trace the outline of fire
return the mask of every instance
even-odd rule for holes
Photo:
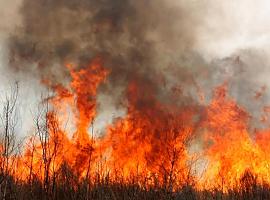
[[[194,106],[189,105],[167,104],[158,98],[154,84],[143,81],[134,74],[134,79],[130,80],[126,89],[127,111],[126,116],[118,119],[107,126],[104,136],[97,138],[93,136],[90,127],[97,114],[96,108],[97,104],[96,100],[99,85],[105,82],[109,72],[103,65],[100,58],[94,60],[86,67],[81,69],[69,64],[67,66],[71,79],[68,86],[45,83],[54,90],[55,94],[49,101],[45,116],[41,115],[36,119],[36,131],[27,142],[22,157],[15,158],[17,171],[16,176],[23,181],[34,179],[45,181],[58,179],[61,171],[69,169],[80,180],[91,180],[96,178],[97,174],[116,181],[120,179],[127,183],[135,181],[140,184],[164,186],[171,189],[188,184],[195,184],[199,189],[221,186],[224,191],[237,186],[247,172],[259,177],[258,181],[270,183],[269,165],[270,161],[269,150],[269,144],[270,132],[266,130],[258,130],[254,134],[249,127],[251,115],[227,94],[227,84],[216,88],[213,98],[209,104],[198,109]],[[203,146],[201,156],[208,161],[201,178],[197,176],[190,165],[193,155],[189,150],[192,141],[196,139],[199,133],[202,137]],[[71,137],[63,125],[67,117],[67,108],[71,109],[75,129]]]
[[[148,85],[141,85],[135,81],[129,84],[127,92],[128,100],[128,109],[126,118],[117,120],[114,124],[109,126],[106,136],[104,139],[105,146],[111,148],[110,158],[109,156],[110,167],[120,171],[126,179],[131,175],[136,175],[143,178],[147,177],[150,185],[156,179],[159,183],[167,185],[172,184],[183,184],[187,179],[189,173],[186,167],[188,156],[186,146],[191,138],[194,127],[193,128],[192,119],[194,115],[194,110],[189,108],[181,108],[173,108],[162,104],[158,101],[153,93],[153,89]]]
[[[242,108],[233,100],[227,96],[226,85],[220,86],[222,87],[217,88],[215,93],[214,98],[208,107],[206,116],[205,125],[207,129],[205,136],[207,146],[205,152],[206,157],[209,159],[209,164],[204,175],[203,183],[205,187],[221,186],[224,190],[231,188],[236,187],[243,175],[247,172],[258,175],[261,181],[270,181],[269,164],[269,156],[267,156],[267,146],[270,144],[264,144],[269,140],[265,140],[265,137],[269,137],[269,133],[263,133],[257,134],[257,138],[253,139],[251,137],[251,133],[248,126],[250,117],[246,111]]]
[[[55,90],[56,94],[53,98],[49,100],[54,110],[59,108],[60,114],[50,110],[46,110],[45,120],[41,116],[36,120],[37,126],[37,131],[34,136],[30,138],[24,155],[21,162],[24,163],[30,164],[30,166],[26,166],[26,171],[28,167],[31,174],[33,174],[40,179],[52,178],[61,168],[65,164],[69,166],[73,169],[77,176],[81,177],[84,174],[89,170],[89,161],[94,153],[94,143],[93,138],[89,137],[88,130],[89,127],[96,114],[96,99],[97,88],[100,83],[103,82],[108,72],[101,66],[101,61],[98,58],[85,68],[77,70],[73,69],[72,65],[66,65],[69,71],[72,79],[67,88],[62,85],[49,85]],[[74,112],[74,116],[76,128],[75,132],[71,138],[68,135],[63,129],[61,125],[64,122],[66,109],[68,105]]]

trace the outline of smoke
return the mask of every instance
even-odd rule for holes
[[[1,37],[13,31],[14,31],[15,26],[20,20],[19,14],[18,13],[18,9],[22,1],[23,0],[15,0],[11,2],[7,2],[3,0],[1,0],[0,3],[0,12],[1,10],[0,19],[0,33]]]
[[[73,63],[83,69],[91,60],[100,56],[104,62],[104,67],[108,68],[110,72],[107,83],[100,88],[101,94],[100,111],[109,110],[110,104],[121,106],[125,97],[124,91],[130,81],[136,79],[142,87],[141,93],[145,93],[143,89],[146,84],[158,98],[165,103],[186,104],[200,104],[202,97],[206,97],[204,104],[209,102],[213,88],[225,81],[229,81],[229,91],[231,95],[257,117],[261,109],[262,102],[247,100],[252,99],[254,92],[258,90],[264,85],[269,85],[265,74],[269,74],[267,57],[269,52],[265,51],[264,41],[268,38],[265,28],[267,12],[258,12],[267,5],[267,1],[262,0],[258,2],[240,0],[233,2],[200,1],[174,0],[158,0],[154,1],[136,0],[56,0],[23,0],[20,10],[21,20],[20,26],[10,34],[8,43],[9,55],[9,70],[22,73],[30,78],[34,76],[56,83],[64,84],[70,78],[64,64]],[[171,97],[173,91],[180,91],[181,95],[175,99]],[[149,104],[147,98],[141,98],[138,107],[144,104]],[[267,95],[263,100],[263,104],[270,103]]]
[[[131,77],[135,71],[137,73],[147,74],[148,77],[153,76],[156,70],[167,66],[172,60],[176,60],[190,53],[194,46],[196,32],[196,28],[199,23],[198,18],[194,13],[190,13],[187,5],[176,4],[174,1],[165,1],[161,0],[154,2],[120,0],[112,1],[84,1],[66,0],[59,1],[41,0],[37,1],[25,0],[21,8],[22,20],[22,28],[10,37],[10,47],[11,65],[16,69],[31,72],[35,70],[40,72],[41,76],[46,76],[46,78],[53,78],[57,81],[66,76],[63,64],[70,62],[77,63],[82,67],[92,59],[97,56],[102,56],[105,61],[105,66],[111,69],[111,79],[117,81]]]
[[[179,82],[192,88],[196,84],[191,80],[194,72],[199,74],[199,68],[188,72],[188,66],[201,66],[197,60],[202,61],[193,51],[196,40],[197,28],[200,22],[200,12],[199,7],[194,8],[197,12],[189,12],[193,5],[186,2],[180,2],[159,0],[154,2],[123,0],[112,1],[108,0],[101,1],[97,0],[61,0],[57,1],[51,0],[24,0],[20,10],[22,18],[22,24],[10,37],[9,43],[10,61],[11,71],[22,72],[27,76],[38,76],[55,84],[59,83],[64,84],[70,78],[65,67],[66,63],[74,63],[80,68],[84,68],[94,58],[101,57],[104,63],[104,67],[108,68],[110,72],[108,83],[101,88],[102,94],[110,98],[111,102],[100,100],[100,112],[111,110],[112,103],[118,111],[126,97],[124,92],[130,82],[135,79],[141,87],[140,92],[157,96],[163,101],[168,101],[167,96],[174,82]],[[138,99],[137,105],[138,110],[152,103],[148,97]],[[190,94],[186,94],[187,97],[181,99],[181,102],[190,102]],[[146,84],[152,91],[143,91]],[[175,73],[177,66],[182,68]]]

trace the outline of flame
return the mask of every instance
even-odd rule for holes
[[[255,175],[259,175],[260,181],[270,181],[269,166],[269,156],[267,156],[267,146],[268,146],[266,138],[269,137],[269,133],[257,133],[255,140],[251,138],[251,134],[248,126],[250,117],[246,111],[242,108],[233,100],[227,96],[227,89],[226,85],[220,86],[222,87],[217,88],[213,99],[207,109],[207,115],[205,121],[206,131],[205,136],[206,144],[208,145],[205,149],[205,154],[209,161],[209,164],[206,170],[202,184],[206,187],[213,187],[219,186],[226,190],[237,186],[243,175],[247,172]]]
[[[98,86],[105,81],[109,71],[104,68],[100,58],[94,60],[86,67],[81,69],[68,63],[67,68],[71,78],[70,82],[66,85],[46,83],[54,90],[55,95],[49,99],[49,104],[54,109],[47,109],[45,117],[40,116],[36,121],[37,131],[28,139],[22,156],[11,158],[16,167],[15,176],[21,180],[28,181],[35,178],[44,181],[52,180],[63,170],[70,169],[75,176],[81,180],[86,179],[90,180],[95,179],[97,174],[101,176],[108,176],[113,180],[121,179],[127,183],[132,182],[135,178],[137,183],[148,186],[161,185],[172,189],[193,182],[200,189],[220,186],[225,191],[240,184],[244,175],[250,173],[259,177],[259,181],[270,183],[269,165],[270,161],[269,148],[270,130],[257,130],[254,134],[249,126],[251,117],[248,112],[227,94],[227,83],[215,89],[213,98],[209,104],[199,109],[190,105],[166,104],[159,98],[153,85],[143,81],[134,75],[134,79],[130,80],[126,90],[127,104],[127,113],[125,117],[116,119],[113,123],[107,126],[104,136],[99,138],[94,138],[90,130],[91,125],[96,116]],[[191,170],[190,162],[195,155],[189,151],[191,141],[196,140],[198,133],[202,138],[203,147],[200,156],[208,162],[201,177]],[[71,137],[63,125],[69,116],[68,109],[72,112],[72,121],[75,127]],[[203,96],[199,89],[199,97]],[[267,112],[268,107],[264,107]]]
[[[134,174],[139,177],[147,178],[150,185],[157,179],[159,183],[164,185],[173,184],[181,184],[188,179],[188,171],[186,167],[188,156],[186,146],[190,139],[194,128],[192,122],[192,117],[195,115],[193,109],[187,108],[182,108],[181,112],[177,112],[178,108],[173,108],[163,105],[157,100],[153,94],[153,89],[148,85],[141,85],[135,81],[129,84],[127,93],[129,105],[126,118],[117,120],[113,125],[109,126],[104,142],[105,147],[110,148],[109,167],[120,170],[125,179]]]
[[[49,110],[48,109],[44,120],[39,117],[37,124],[38,129],[36,134],[30,138],[26,146],[24,155],[19,162],[28,164],[18,171],[29,171],[29,174],[34,174],[36,178],[41,179],[50,178],[66,164],[67,166],[71,167],[75,174],[80,177],[89,169],[89,157],[94,156],[94,143],[93,138],[89,138],[88,129],[96,114],[96,97],[98,85],[104,81],[108,71],[102,67],[100,59],[95,59],[90,65],[83,69],[75,70],[72,65],[66,65],[72,79],[69,85],[65,87],[62,85],[51,85],[56,94],[50,101],[53,107],[60,111],[59,113]],[[67,132],[62,129],[62,125],[67,117],[66,108],[69,107],[73,110],[76,128],[76,130],[71,138],[69,137]]]

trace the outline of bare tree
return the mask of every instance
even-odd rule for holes
[[[0,134],[1,134],[1,168],[2,179],[0,181],[0,185],[3,192],[3,199],[6,199],[6,194],[8,183],[9,176],[11,176],[12,175],[11,170],[11,166],[13,165],[14,159],[11,159],[11,155],[15,156],[16,150],[16,135],[15,130],[18,120],[17,111],[16,107],[18,96],[18,83],[16,83],[14,88],[12,88],[11,92],[8,96],[8,94],[4,97],[3,108],[1,116],[0,115],[2,127]]]
[[[55,166],[55,160],[57,156],[60,149],[61,142],[59,137],[61,132],[55,111],[50,108],[48,100],[46,100],[39,112],[35,120],[36,130],[36,134],[38,137],[42,152],[43,184],[44,190],[48,195],[51,191],[52,193],[55,188],[56,181]],[[49,190],[51,189],[52,191]]]

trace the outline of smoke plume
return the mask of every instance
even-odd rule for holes
[[[263,73],[254,75],[254,66],[263,68],[260,72],[267,71],[268,62],[262,64],[256,61],[264,59],[266,55],[255,49],[234,49],[228,54],[224,45],[220,44],[222,49],[216,48],[214,53],[210,53],[214,43],[220,41],[218,38],[232,37],[235,33],[234,28],[239,27],[239,31],[243,31],[245,26],[240,26],[235,15],[234,11],[242,1],[235,4],[224,3],[218,7],[214,1],[189,1],[159,0],[155,1],[133,0],[56,0],[23,0],[20,10],[22,24],[9,36],[9,51],[10,67],[12,71],[19,71],[27,76],[39,76],[41,80],[45,80],[55,84],[64,84],[70,78],[65,65],[72,62],[80,69],[86,67],[90,61],[98,57],[102,59],[104,67],[110,71],[107,82],[100,89],[103,95],[108,96],[117,105],[121,105],[126,97],[124,91],[130,81],[135,80],[140,83],[142,93],[150,93],[142,88],[146,85],[151,89],[151,93],[164,102],[178,104],[191,104],[201,102],[207,103],[211,97],[213,88],[225,81],[229,82],[229,93],[251,111],[260,110],[258,104],[245,100],[250,97],[266,83],[258,81]],[[138,106],[150,104],[146,98],[142,98],[137,102]],[[177,99],[171,96],[178,92]],[[106,107],[107,103],[101,102],[102,106]],[[233,8],[231,12],[226,12],[229,8]],[[247,12],[240,11],[243,15]],[[263,103],[268,103],[266,98]],[[247,7],[253,6],[249,3]]]

